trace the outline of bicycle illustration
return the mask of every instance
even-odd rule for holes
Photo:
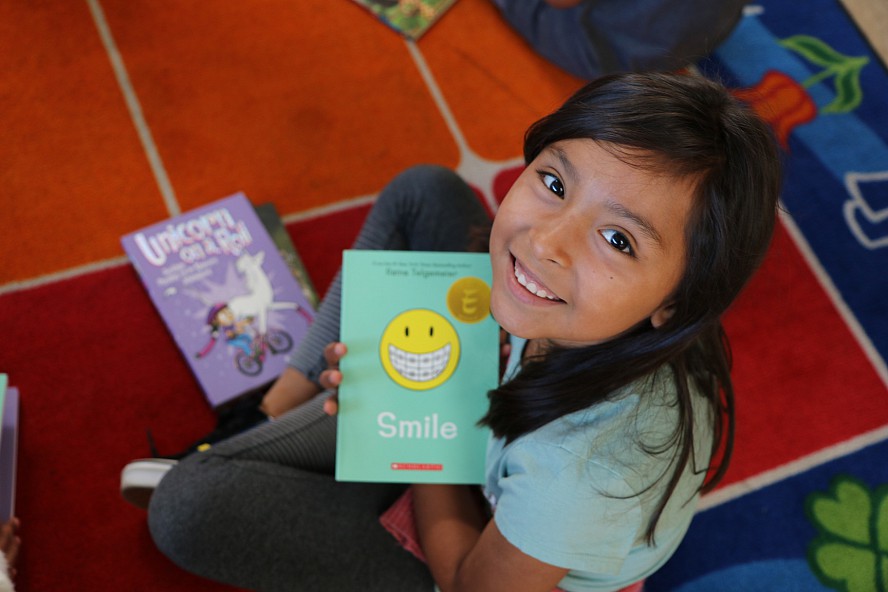
[[[289,352],[293,346],[293,338],[285,331],[271,327],[264,332],[256,330],[253,316],[237,317],[229,304],[220,303],[211,307],[207,316],[207,323],[210,327],[210,339],[201,351],[196,354],[197,359],[205,357],[213,348],[217,341],[221,338],[228,344],[237,348],[234,358],[235,365],[240,372],[249,376],[257,376],[262,370],[264,362],[268,354],[281,354]]]
[[[280,354],[288,352],[293,348],[293,338],[285,331],[271,328],[265,335],[255,337],[252,344],[252,350],[250,355],[243,351],[238,351],[235,357],[235,364],[239,371],[249,376],[256,376],[261,372],[267,353]]]

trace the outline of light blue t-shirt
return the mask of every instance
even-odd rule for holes
[[[670,479],[674,448],[669,446],[677,421],[676,394],[671,370],[663,370],[652,376],[627,386],[602,403],[565,416],[507,444],[501,439],[492,438],[488,447],[485,492],[494,507],[494,520],[504,537],[523,552],[543,562],[572,570],[558,586],[570,592],[619,590],[652,574],[672,555],[690,524],[708,458],[712,431],[706,403],[695,405],[696,468],[689,465],[658,523],[654,546],[648,546],[645,537],[649,520]],[[513,338],[507,378],[514,376],[518,368],[524,341]],[[644,451],[649,450],[668,450],[657,455]]]

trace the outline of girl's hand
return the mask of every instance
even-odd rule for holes
[[[276,418],[307,401],[321,392],[321,388],[296,369],[288,366],[279,377],[264,396],[259,409],[270,418]]]
[[[336,415],[338,411],[338,388],[342,380],[342,374],[339,369],[339,362],[347,353],[347,348],[345,344],[340,342],[332,342],[325,347],[323,354],[329,367],[319,375],[319,382],[324,389],[332,393],[324,404],[324,411],[330,415]],[[506,332],[501,330],[500,337],[501,374],[504,368],[511,349]]]
[[[20,523],[18,518],[14,517],[0,526],[0,551],[5,557],[10,579],[14,578],[16,574],[16,570],[15,566],[21,544],[21,540],[18,534]]]
[[[342,374],[339,370],[339,362],[347,353],[347,347],[342,342],[334,342],[327,345],[324,350],[324,356],[329,367],[321,373],[319,379],[320,383],[323,388],[332,392],[331,396],[324,402],[324,411],[330,415],[336,415],[338,411],[338,387],[341,383],[342,379]]]

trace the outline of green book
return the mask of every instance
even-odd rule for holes
[[[499,329],[489,312],[491,276],[489,255],[476,253],[375,251],[345,250],[342,269],[341,339],[349,349],[341,364],[344,379],[339,389],[336,479],[344,481],[483,484],[488,429],[476,425],[488,408],[487,392],[498,384]]]
[[[315,311],[319,305],[319,298],[302,260],[292,241],[274,204],[270,202],[254,206],[255,211],[291,272],[299,284],[303,294]]]
[[[409,39],[417,40],[448,10],[453,6],[456,0],[354,0],[383,22]]]

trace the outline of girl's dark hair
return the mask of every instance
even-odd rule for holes
[[[524,157],[528,165],[546,146],[567,139],[590,139],[631,165],[671,176],[696,179],[695,199],[686,233],[686,270],[673,295],[673,315],[656,330],[648,320],[608,342],[580,348],[555,348],[524,363],[520,374],[490,393],[490,407],[482,422],[490,427],[495,435],[511,441],[562,416],[602,401],[619,389],[666,366],[671,367],[677,387],[679,421],[673,436],[677,448],[670,480],[647,528],[647,541],[652,544],[657,521],[689,462],[694,462],[694,429],[691,380],[710,406],[714,430],[709,471],[701,489],[708,492],[724,475],[732,452],[734,431],[734,394],[730,376],[730,349],[720,319],[764,258],[773,232],[781,180],[780,156],[769,128],[721,85],[693,74],[639,73],[601,77],[576,92],[561,108],[532,125],[525,134]]]

